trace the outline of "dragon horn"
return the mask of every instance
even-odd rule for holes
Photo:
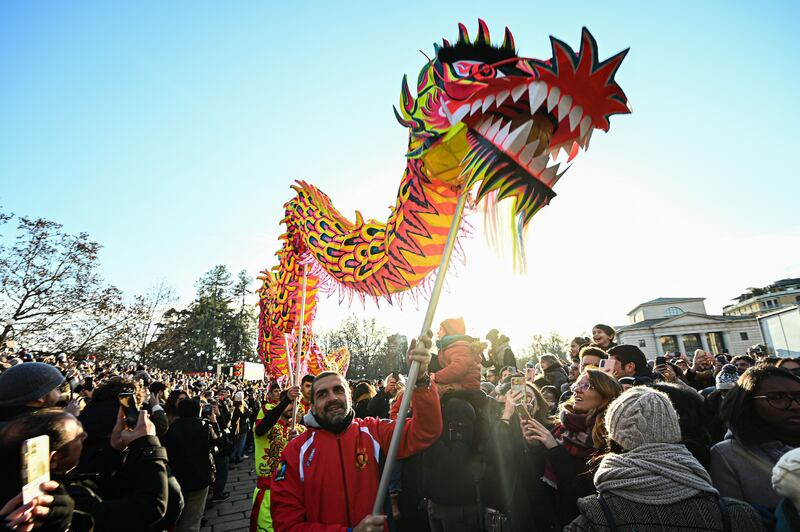
[[[478,23],[479,27],[478,34],[475,44],[491,44],[491,41],[489,31],[485,21],[479,18]]]
[[[512,51],[515,51],[515,44],[513,35],[508,27],[505,27],[505,33],[502,48]]]
[[[415,101],[411,94],[407,81],[407,76],[404,73],[401,88],[401,104],[404,111],[404,115],[407,118],[411,118],[409,113],[413,112]]]
[[[470,44],[469,34],[463,23],[458,23],[459,31],[458,43]]]
[[[450,47],[452,46],[449,40],[443,38],[442,42],[444,47]]]

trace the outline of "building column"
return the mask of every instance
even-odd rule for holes
[[[685,354],[688,358],[689,354],[685,352],[685,345],[682,338],[682,334],[676,333],[675,336],[677,340],[678,348],[678,352]]]
[[[700,332],[699,334],[703,351],[709,353],[710,351],[707,336],[708,335],[704,332]]]
[[[663,347],[660,341],[660,337],[656,334],[654,334],[654,339],[657,352],[657,356],[663,356],[664,354]]]

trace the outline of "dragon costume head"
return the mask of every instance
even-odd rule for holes
[[[412,96],[405,77],[402,86],[399,111],[394,109],[398,121],[410,129],[408,158],[421,158],[424,172],[429,176],[457,183],[469,188],[480,182],[477,194],[478,201],[493,192],[496,200],[512,198],[518,228],[524,227],[535,213],[555,196],[552,188],[567,169],[562,167],[588,146],[594,127],[608,131],[610,115],[630,113],[627,97],[613,78],[628,50],[623,51],[602,62],[598,60],[596,41],[585,27],[582,32],[580,48],[577,53],[563,41],[551,37],[552,59],[543,60],[520,57],[516,51],[513,36],[507,27],[501,46],[492,45],[486,23],[479,19],[478,36],[471,41],[465,25],[459,23],[459,36],[454,45],[444,39],[442,46],[434,45],[436,54],[419,73],[416,99]]]

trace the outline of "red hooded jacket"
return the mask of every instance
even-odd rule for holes
[[[337,434],[310,425],[307,431],[290,442],[284,450],[281,463],[276,469],[271,485],[271,511],[274,531],[343,532],[357,525],[364,517],[371,513],[379,482],[379,455],[387,451],[395,425],[394,421],[371,418],[360,419],[356,418],[344,432]],[[408,419],[403,430],[398,457],[403,458],[422,451],[438,439],[442,430],[441,406],[435,385],[431,384],[430,388],[415,390],[412,397],[413,419]]]

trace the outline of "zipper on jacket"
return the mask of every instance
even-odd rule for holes
[[[348,526],[352,525],[352,521],[350,513],[349,500],[345,471],[344,463],[340,439],[340,435],[337,435],[336,438],[338,450],[340,458],[340,464],[344,489],[345,502],[346,506],[346,510]]]

